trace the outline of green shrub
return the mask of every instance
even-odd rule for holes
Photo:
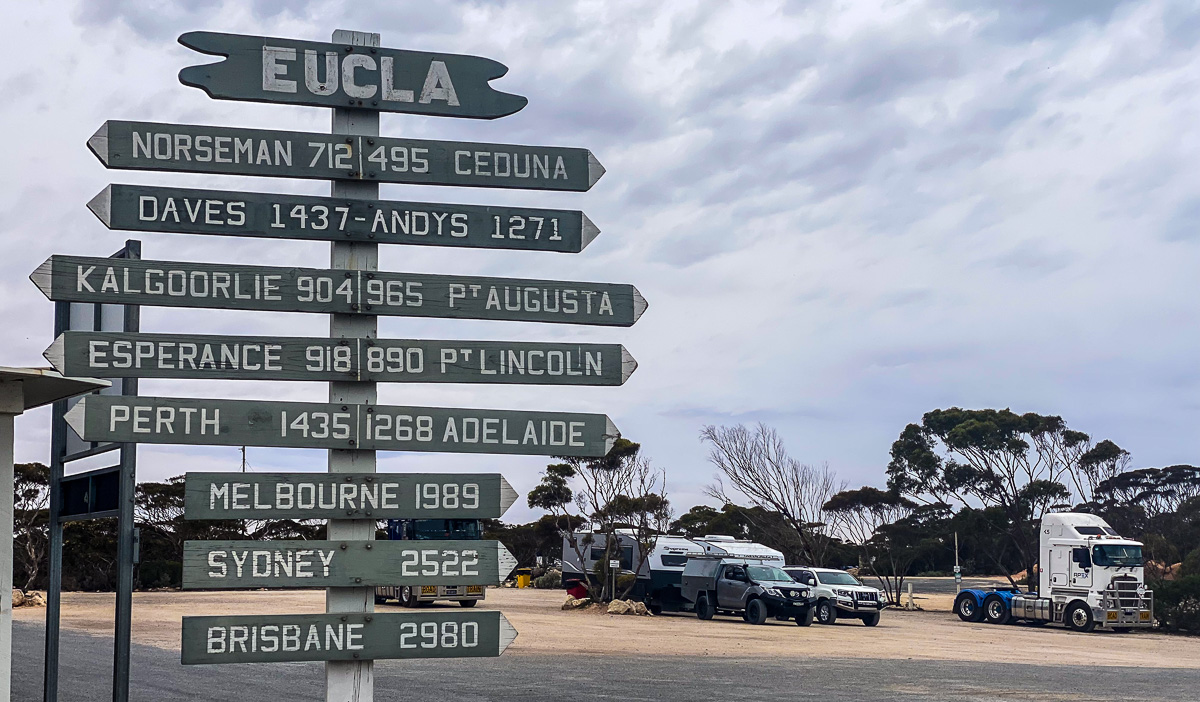
[[[562,587],[562,575],[560,571],[552,570],[532,580],[532,584],[534,588],[541,589],[557,589]]]
[[[631,573],[628,573],[617,576],[617,587],[618,593],[622,592],[628,588],[632,588],[635,583],[637,578],[636,574]]]
[[[1155,604],[1155,614],[1162,629],[1168,631],[1200,635],[1200,575],[1192,575],[1173,581],[1163,581],[1155,584],[1154,590]]]
[[[1200,547],[1188,553],[1182,561],[1179,574],[1183,576],[1200,576]]]

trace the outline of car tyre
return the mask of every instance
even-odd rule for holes
[[[977,623],[983,620],[984,616],[984,612],[973,594],[967,592],[963,592],[958,595],[954,605],[954,610],[961,620],[966,622]]]
[[[865,626],[872,627],[876,626],[879,623],[881,616],[879,612],[863,614],[861,618]]]
[[[459,603],[462,607],[469,608],[476,606],[479,600],[470,599],[472,600],[460,600]]]
[[[763,601],[756,599],[749,602],[746,612],[746,621],[754,625],[760,625],[765,623],[769,615],[768,608]]]
[[[1007,602],[1000,595],[992,594],[985,598],[982,606],[985,620],[991,624],[1002,625],[1008,623],[1011,618],[1011,611]]]
[[[1095,622],[1090,607],[1080,602],[1076,602],[1069,606],[1066,611],[1064,616],[1064,620],[1068,627],[1074,631],[1084,633],[1091,632],[1095,627]]]
[[[831,625],[835,623],[838,615],[836,607],[830,600],[822,600],[817,604],[815,617],[817,622],[824,625]]]
[[[707,595],[701,595],[697,601],[695,609],[697,618],[701,620],[711,620],[714,615],[714,610]]]
[[[795,621],[798,626],[807,627],[813,623],[815,613],[815,609],[811,607],[805,609],[804,613],[796,616]]]

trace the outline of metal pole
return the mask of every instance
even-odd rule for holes
[[[48,572],[44,664],[44,702],[58,702],[58,689],[63,530],[61,519],[61,481],[64,473],[63,458],[66,450],[67,426],[63,417],[67,409],[67,401],[61,400],[53,403],[50,461],[48,524]],[[69,327],[70,303],[55,302],[54,338]]]
[[[959,541],[957,532],[954,532],[955,546],[955,564],[954,573],[956,588],[956,595],[961,592],[961,570],[959,560]]]
[[[131,619],[135,542],[136,458],[137,443],[122,443],[119,449],[120,459],[120,487],[118,521],[118,553],[117,562],[118,574],[115,613],[114,636],[113,680],[112,702],[127,702],[129,697]],[[137,332],[140,327],[140,308],[136,305],[125,305],[124,310],[124,331]],[[133,396],[138,394],[138,378],[123,378],[122,383],[122,395]],[[141,259],[141,246],[139,241],[130,240],[126,242],[125,257],[131,259]]]
[[[12,589],[13,583],[13,528],[14,494],[11,488],[0,490],[0,702],[11,702]],[[0,485],[11,486],[14,481],[14,419],[24,408],[24,395],[22,382],[0,383]]]
[[[326,665],[326,702],[373,702],[373,661],[328,661]],[[378,243],[333,242],[331,246],[331,268],[349,271],[376,271],[378,267]],[[377,337],[377,317],[369,315],[332,314],[330,318],[330,338],[347,340],[349,344],[360,344]],[[375,137],[379,135],[379,112],[361,109],[333,108],[332,134]],[[374,587],[352,588],[326,588],[326,612],[374,612]],[[329,382],[329,399],[330,403],[344,403],[352,410],[354,405],[375,405],[377,397],[375,382]],[[328,472],[375,472],[376,456],[373,450],[331,449],[328,458]],[[327,538],[331,540],[374,540],[375,519],[331,520],[327,524]],[[333,181],[331,187],[332,197],[352,199],[378,199],[380,186],[375,182],[361,181]],[[380,34],[336,29],[331,40],[352,52],[351,47],[379,47]],[[361,164],[363,154],[355,153]]]

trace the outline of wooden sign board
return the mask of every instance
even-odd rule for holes
[[[606,415],[594,414],[393,406],[89,395],[80,399],[65,415],[67,423],[86,440],[140,443],[414,451],[431,452],[599,457],[607,454],[619,432]]]
[[[581,211],[376,200],[353,200],[336,198],[114,184],[106,187],[88,203],[88,207],[109,229],[303,240],[336,241],[579,253],[599,234],[599,229]]]
[[[185,665],[235,663],[307,662],[311,661],[489,657],[499,656],[516,637],[517,632],[499,611],[465,611],[441,612],[312,614],[183,617],[181,663]]]
[[[529,342],[347,339],[116,333],[69,331],[59,336],[43,354],[57,370],[69,377],[121,377],[193,379],[232,379],[569,385],[622,385],[638,365],[622,345],[610,344],[533,343]]]
[[[392,183],[585,192],[604,174],[604,168],[587,149],[357,136],[109,120],[88,141],[89,148],[109,168],[120,169],[362,181]]]
[[[518,563],[499,541],[414,540],[354,541],[261,541],[231,540],[227,541],[185,541],[183,557],[183,588],[188,589],[320,588],[326,587],[452,585],[499,585]]]
[[[518,497],[517,493],[500,474],[358,473],[259,473],[187,472],[185,479],[184,515],[187,520],[242,519],[493,519],[501,517]]]
[[[631,327],[649,305],[632,285],[359,271],[113,259],[52,255],[29,277],[50,300],[58,301],[243,310],[527,321]]]
[[[180,83],[205,90],[211,98],[326,107],[351,107],[382,111],[458,117],[491,119],[513,114],[528,104],[525,97],[492,90],[489,81],[506,75],[508,68],[496,61],[480,57],[208,32],[188,32],[179,37],[179,43],[202,53],[227,57],[222,62],[184,68],[179,75]]]

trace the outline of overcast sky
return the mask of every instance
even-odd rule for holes
[[[127,236],[106,230],[84,206],[108,182],[325,195],[328,184],[298,180],[106,171],[84,144],[106,118],[315,131],[329,129],[328,109],[216,101],[176,80],[181,67],[212,61],[175,43],[178,34],[197,29],[325,41],[335,27],[379,32],[386,47],[473,54],[501,61],[511,69],[494,87],[529,97],[525,110],[495,122],[384,114],[384,135],[587,147],[608,170],[590,193],[499,192],[482,189],[383,185],[383,198],[583,209],[604,233],[579,255],[391,246],[381,252],[381,270],[634,283],[650,301],[650,310],[630,329],[501,322],[380,319],[381,336],[621,342],[641,366],[620,388],[381,385],[381,403],[604,412],[667,473],[671,499],[680,512],[697,502],[714,472],[697,437],[703,425],[762,421],[778,427],[795,457],[829,464],[849,483],[882,485],[891,441],[929,409],[956,406],[1061,414],[1072,427],[1127,448],[1138,467],[1200,462],[1200,335],[1196,327],[1200,261],[1200,7],[1196,3],[1081,0],[886,2],[348,2],[90,0],[10,4],[4,11],[8,48],[0,72],[0,234],[0,317],[7,332],[0,365],[40,365],[52,333],[52,306],[26,278],[49,254],[109,255]],[[142,233],[145,259],[326,266],[327,244]],[[324,336],[328,319],[318,315],[146,309],[143,331]],[[500,470],[522,494],[536,483],[545,458],[381,453],[381,470]],[[143,380],[142,394],[325,401],[325,384]],[[191,469],[238,469],[238,449],[143,446],[138,477],[157,480]],[[325,451],[251,448],[253,470],[324,470]],[[39,409],[18,420],[17,460],[48,460],[49,412]],[[523,498],[507,519],[528,520]]]

